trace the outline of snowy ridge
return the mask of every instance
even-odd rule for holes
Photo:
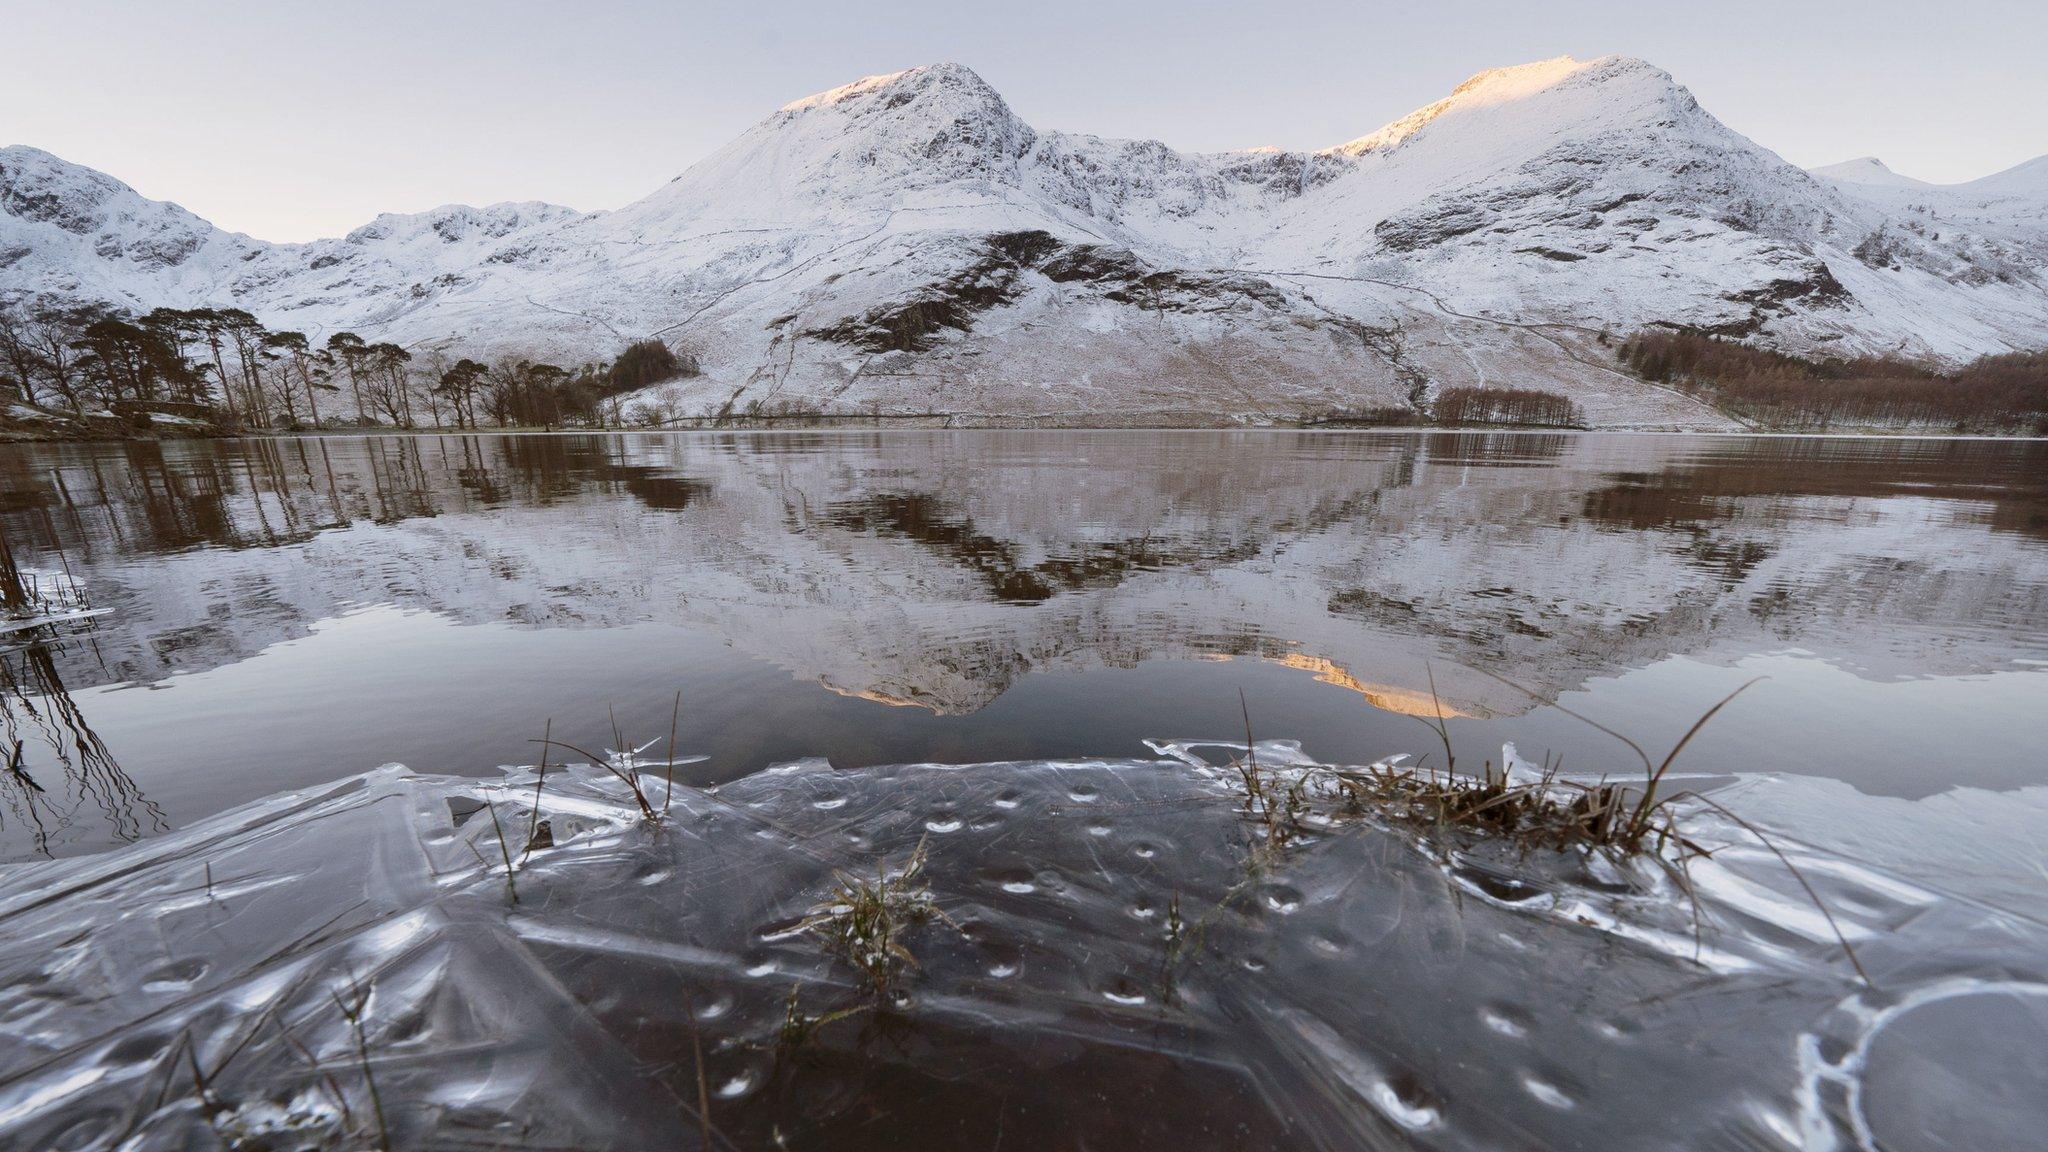
[[[1810,169],[1813,175],[1827,181],[1839,184],[1870,185],[1919,188],[1929,188],[1935,185],[1896,173],[1877,157],[1867,156],[1831,165]]]
[[[1866,160],[1807,174],[1721,125],[1667,74],[1637,59],[1558,59],[1480,73],[1444,98],[1350,143],[1312,153],[1261,149],[1200,156],[1153,143],[1033,130],[971,69],[945,63],[869,77],[789,104],[641,201],[607,214],[521,203],[381,217],[341,239],[278,246],[223,232],[176,206],[147,200],[111,178],[26,147],[0,149],[0,297],[110,300],[134,308],[231,304],[316,336],[346,327],[374,339],[583,362],[650,334],[694,350],[706,369],[676,393],[688,413],[800,408],[839,414],[936,414],[970,422],[1261,422],[1417,402],[1448,386],[1517,383],[1567,390],[1599,425],[1725,427],[1717,413],[1614,372],[1608,338],[1651,324],[1736,334],[1800,352],[1896,352],[1945,362],[2048,343],[2048,162],[1951,189],[1928,189]]]
[[[1487,70],[1477,74],[1455,88],[1452,95],[1415,111],[1370,134],[1327,151],[1332,153],[1355,156],[1396,147],[1446,113],[1471,111],[1531,97],[1555,86],[1588,66],[1568,56],[1520,66]]]

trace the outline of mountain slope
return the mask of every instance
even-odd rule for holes
[[[799,408],[841,413],[927,413],[985,421],[1154,422],[1293,419],[1335,410],[1404,405],[1461,384],[1533,384],[1570,392],[1598,424],[1719,427],[1724,421],[1694,402],[1616,374],[1601,335],[1662,323],[1740,334],[1799,351],[1896,352],[1944,360],[2048,343],[2048,222],[2026,166],[1961,193],[1936,227],[1915,186],[1800,171],[1720,124],[1665,73],[1634,59],[1584,61],[1565,58],[1481,73],[1444,98],[1371,134],[1320,152],[1178,153],[1158,143],[1035,131],[968,68],[941,64],[865,79],[788,105],[643,200],[606,214],[529,203],[384,217],[340,240],[275,246],[228,234],[103,176],[22,147],[0,151],[0,295],[108,299],[133,307],[235,302],[277,326],[581,362],[648,334],[694,349],[706,370],[677,394],[690,412]]]
[[[1878,231],[1864,253],[1865,262],[1882,268],[1908,260],[1934,269],[1951,281],[1968,287],[1990,289],[1984,297],[2010,290],[2038,297],[2048,261],[2048,155],[1992,175],[1962,184],[1936,185],[1893,173],[1873,157],[1814,170],[1814,174],[1878,219]],[[2024,345],[2041,348],[2048,338],[2038,335]]]
[[[0,276],[5,292],[111,302],[130,307],[149,307],[167,300],[216,293],[229,270],[246,257],[261,254],[267,247],[246,237],[228,234],[176,205],[148,200],[112,177],[64,161],[38,149],[14,146],[0,149]]]

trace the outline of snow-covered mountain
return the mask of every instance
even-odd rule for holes
[[[580,362],[650,334],[696,351],[706,374],[681,386],[689,410],[791,405],[841,412],[943,413],[967,420],[1131,422],[1285,419],[1332,409],[1395,405],[1455,384],[1531,383],[1570,391],[1598,424],[1717,426],[1721,418],[1693,401],[1621,376],[1601,339],[1657,323],[1739,333],[1797,351],[1893,351],[1945,361],[2048,343],[2048,169],[2044,161],[1952,191],[1870,179],[1863,164],[1807,174],[1721,125],[1665,73],[1635,59],[1563,59],[1479,73],[1447,97],[1362,138],[1318,152],[1178,153],[1159,143],[1035,131],[971,70],[945,63],[863,80],[791,103],[642,201],[608,213],[522,203],[383,217],[341,239],[278,246],[223,232],[187,212],[31,148],[0,149],[0,295],[108,299],[136,307],[236,303],[276,326]]]
[[[1882,218],[1881,231],[1861,249],[1865,262],[1881,267],[1906,262],[1934,269],[1958,283],[1980,285],[1995,282],[2039,285],[2048,262],[2048,155],[1977,180],[1953,185],[1937,185],[1895,173],[1874,156],[1812,170],[1847,199]],[[2037,338],[2032,347],[2042,347],[2044,340]]]

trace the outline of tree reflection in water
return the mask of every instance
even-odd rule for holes
[[[4,739],[5,769],[0,774],[0,800],[8,820],[26,828],[37,853],[48,856],[51,837],[70,825],[77,814],[89,805],[98,808],[114,837],[126,842],[167,829],[161,810],[145,796],[90,725],[59,672],[56,655],[75,645],[91,649],[91,620],[29,624],[5,632],[7,646],[0,650],[0,739]],[[10,620],[31,620],[51,607],[19,569],[4,531],[0,531],[0,604]],[[64,783],[55,791],[44,781],[53,767]]]
[[[1612,752],[1574,725],[1544,724],[1543,705],[1580,692],[1649,726],[1726,691],[1727,670],[1787,654],[1747,729],[1718,731],[1695,762],[1792,762],[1898,796],[2038,779],[2022,704],[1938,740],[1949,692],[2030,702],[2048,665],[2048,443],[1486,433],[847,431],[833,433],[385,436],[0,447],[0,522],[23,566],[77,572],[102,615],[86,639],[16,634],[7,683],[28,779],[61,790],[33,715],[62,726],[68,687],[155,800],[180,820],[383,761],[480,770],[518,761],[547,714],[601,700],[637,729],[664,730],[676,681],[687,680],[699,744],[723,779],[813,754],[843,765],[1096,755],[1211,726],[1246,684],[1275,726],[1323,755],[1374,757],[1410,746],[1413,711],[1432,678],[1476,764],[1510,738],[1596,759]],[[62,735],[84,811],[133,792]],[[59,856],[114,840],[93,820],[45,842]],[[57,802],[4,781],[22,821]],[[19,824],[0,837],[0,860],[31,850]],[[149,822],[131,798],[123,830]],[[1533,701],[1481,672],[1535,688]]]

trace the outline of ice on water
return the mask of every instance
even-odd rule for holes
[[[480,781],[386,768],[322,789],[284,794],[110,854],[8,868],[0,917],[0,1148],[326,1147],[374,1141],[378,1104],[397,1147],[644,1148],[735,1146],[1066,1145],[1081,1137],[1094,1146],[1859,1148],[2022,1147],[2048,1122],[2048,900],[2026,891],[2026,859],[1986,860],[1950,840],[1982,814],[1963,806],[1918,831],[1887,802],[1800,777],[1745,776],[1716,795],[1765,829],[1836,918],[1831,927],[1784,863],[1744,828],[1702,806],[1685,819],[1711,857],[1691,861],[1692,894],[1613,865],[1368,822],[1320,825],[1277,859],[1255,853],[1227,762],[1243,745],[1161,740],[1154,758],[842,769],[806,760],[706,791],[663,785],[664,765],[632,761],[663,820],[649,824],[614,770],[552,766]],[[924,843],[939,920],[913,930],[898,1000],[878,1006],[799,923],[843,872],[869,875]],[[831,1018],[799,1049],[776,1044],[793,989],[803,1015]],[[1259,761],[1282,774],[1315,768],[1297,745],[1260,743]],[[2035,789],[1980,804],[2022,823],[2048,808]],[[1829,811],[1827,844],[1800,837],[1801,808]],[[1838,927],[1876,984],[1864,986],[1842,954]]]

